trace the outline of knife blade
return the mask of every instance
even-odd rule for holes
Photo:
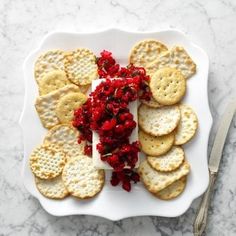
[[[217,173],[219,168],[220,162],[222,157],[222,153],[225,142],[230,125],[235,113],[236,109],[236,100],[234,100],[229,103],[221,119],[215,138],[211,152],[209,160],[209,170],[212,172]]]

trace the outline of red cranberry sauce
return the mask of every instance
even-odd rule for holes
[[[117,64],[111,53],[104,50],[101,54],[101,56],[97,58],[98,72],[100,78],[105,78],[89,96],[89,98],[85,104],[74,112],[74,116],[73,125],[79,130],[81,134],[78,142],[85,140],[91,143],[92,141],[92,131],[98,132],[99,138],[99,142],[97,145],[97,149],[101,156],[101,160],[107,162],[114,170],[110,181],[113,186],[115,186],[121,183],[124,190],[129,191],[131,190],[131,181],[135,183],[139,181],[139,175],[134,170],[135,165],[138,160],[139,144],[137,141],[132,143],[129,142],[130,135],[137,125],[133,118],[133,116],[130,112],[128,107],[129,103],[139,98],[149,100],[151,94],[148,86],[149,76],[147,76],[144,68],[131,65],[125,68]],[[87,155],[91,155],[92,151],[90,144],[85,147],[85,152]]]

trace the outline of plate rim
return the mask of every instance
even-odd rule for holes
[[[209,83],[209,58],[206,52],[200,47],[191,40],[189,38],[185,33],[179,30],[174,29],[170,29],[149,31],[130,31],[125,29],[115,28],[106,28],[106,29],[95,31],[82,32],[62,31],[55,30],[48,33],[44,36],[36,48],[30,52],[23,62],[23,67],[24,89],[25,89],[24,93],[24,97],[22,111],[20,115],[19,121],[19,125],[21,128],[23,139],[24,139],[24,124],[23,126],[24,120],[26,107],[27,95],[27,86],[26,65],[29,59],[41,49],[46,39],[47,39],[55,35],[63,34],[72,35],[90,35],[111,32],[119,32],[131,34],[139,34],[146,35],[144,34],[167,33],[177,33],[181,35],[189,44],[199,50],[205,56],[207,65],[206,66],[207,70],[206,71],[207,78],[206,85],[206,91],[205,91],[207,99],[207,114],[209,125],[209,129],[206,135],[208,136],[207,141],[209,143],[210,134],[213,124],[213,120],[209,104],[209,95],[208,91]],[[39,198],[26,186],[24,178],[24,172],[27,159],[24,154],[21,172],[21,176],[23,180],[23,184],[29,193],[37,199],[44,210],[50,214],[55,216],[59,216],[82,215],[78,213],[66,214],[57,214],[51,211],[46,207],[44,205],[40,198]],[[185,206],[181,211],[174,214],[157,214],[161,217],[171,217],[169,218],[180,216],[184,214],[189,208],[194,200],[202,195],[206,191],[209,181],[209,176],[207,182],[206,180],[205,188],[202,188],[202,191],[198,191],[198,194],[192,195],[192,199]],[[111,214],[105,216],[99,213],[91,213],[88,215],[96,216],[115,221],[132,217],[139,216],[158,216],[152,214],[141,214],[139,215],[130,213],[125,217],[117,217]],[[23,141],[23,148],[25,145],[24,140]],[[207,145],[207,152],[209,148]],[[207,166],[208,164],[208,158],[207,161]]]

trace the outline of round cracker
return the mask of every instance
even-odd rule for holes
[[[73,84],[72,84],[64,86],[64,87],[50,93],[36,98],[35,107],[38,113],[40,119],[44,127],[48,129],[54,127],[54,126],[59,124],[60,122],[56,114],[56,107],[59,99],[69,93],[76,92],[80,92],[79,87]]]
[[[57,90],[71,83],[67,78],[65,71],[55,70],[49,72],[38,81],[39,89],[39,95],[44,95],[56,90]]]
[[[166,135],[160,136],[156,136],[156,137],[146,133],[141,130],[139,132],[139,139],[141,146],[142,151],[148,155],[158,156],[163,154],[170,150],[174,142],[174,134],[172,133]]]
[[[50,145],[43,144],[37,148],[33,151],[30,157],[30,166],[33,173],[38,177],[42,179],[51,179],[61,174],[61,173],[66,161],[66,157],[64,152],[63,152],[59,146],[54,145],[50,144]]]
[[[175,136],[175,145],[181,145],[186,143],[190,140],[191,140],[194,135],[195,135],[198,125],[198,121],[196,113],[194,112],[190,106],[183,104],[179,105],[181,116],[180,122],[177,128],[177,130]]]
[[[62,199],[69,195],[69,193],[66,188],[62,180],[62,179],[61,175],[58,176],[52,179],[41,179],[37,177],[35,177],[35,181],[37,189],[38,189],[41,194],[48,198],[55,199]]]
[[[74,93],[70,93],[60,98],[56,106],[56,110],[55,111],[57,116],[61,123],[71,123],[72,120],[74,116],[74,110],[82,106],[87,100],[87,96],[82,93],[78,92]]]
[[[156,101],[153,97],[153,96],[150,97],[152,98],[148,101],[144,99],[141,100],[141,104],[142,103],[146,105],[153,108],[158,108],[164,106],[162,105]]]
[[[174,68],[180,70],[186,79],[189,78],[196,73],[196,65],[189,55],[188,54],[183,47],[179,46],[175,46],[170,50],[165,52],[153,62],[147,65],[146,69],[146,73],[150,75],[154,74],[156,71],[158,69],[166,67]]]
[[[85,141],[81,141],[81,143],[78,143],[78,138],[80,134],[80,133],[77,129],[70,125],[65,124],[61,124],[56,126],[49,130],[47,134],[44,139],[44,143],[49,144],[55,144],[61,147],[64,153],[65,151],[67,158],[72,157],[78,155],[84,154],[84,148],[86,143]]]
[[[184,176],[170,185],[164,189],[156,193],[155,192],[155,196],[163,200],[170,200],[175,198],[179,196],[184,190],[186,186],[187,178],[187,176]]]
[[[97,71],[96,56],[89,50],[84,48],[80,48],[75,51],[68,53],[65,58],[65,68],[68,78],[74,83],[78,85],[86,85],[91,84],[92,80],[96,79],[97,77]]]
[[[41,55],[39,57],[35,63],[35,71],[34,69],[35,74],[35,78],[38,83],[41,78],[42,78],[49,72],[56,70],[59,70],[63,71],[65,70],[64,65],[65,56],[65,52],[60,50],[50,50],[52,51],[48,51]]]
[[[179,122],[180,118],[180,112],[178,106],[172,106],[157,108],[152,108],[143,104],[139,107],[138,114],[138,121],[140,126],[145,132],[150,134],[154,136],[160,136],[168,134],[172,132],[177,126]]]
[[[177,103],[182,99],[185,94],[186,90],[186,81],[183,75],[179,70],[172,68],[163,68],[161,69],[160,69],[155,73],[151,76],[150,84],[150,88],[152,93],[155,100],[161,104],[166,105],[172,105]]]
[[[130,63],[134,64],[136,66],[140,66],[145,67],[150,63],[157,59],[162,53],[168,50],[168,48],[162,43],[158,41],[153,39],[148,39],[150,40],[144,40],[137,43],[131,50],[129,58]]]
[[[173,146],[170,151],[164,154],[157,157],[155,156],[147,156],[147,160],[151,167],[158,171],[166,172],[175,170],[183,163],[184,159],[185,156],[184,151],[181,147],[175,146]]]
[[[185,161],[179,168],[174,171],[168,172],[163,172],[157,171],[154,169],[148,164],[147,160],[145,160],[139,164],[138,172],[144,185],[147,189],[149,191],[152,193],[156,193],[161,190],[165,188],[171,184],[189,173],[190,169],[190,168],[189,164]]]
[[[89,157],[84,155],[80,155],[70,159],[66,164],[63,170],[62,177],[64,183],[71,195],[83,199],[90,198],[94,196],[99,193],[102,189],[104,184],[105,179],[105,175],[104,170],[97,170],[93,164],[92,158]]]

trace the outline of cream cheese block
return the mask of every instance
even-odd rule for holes
[[[94,130],[93,133],[93,137],[92,142],[93,140],[92,147],[92,153],[93,163],[96,168],[101,169],[112,169],[112,167],[108,164],[100,159],[100,155],[96,148],[96,147],[99,142],[99,136]],[[136,123],[137,124],[135,129],[133,131],[129,139],[131,143],[135,141],[138,141],[138,123],[137,112],[138,104],[137,100],[132,102],[129,105],[129,109],[132,114],[133,114],[134,120]],[[104,79],[97,79],[92,82],[92,90],[93,92],[96,88]],[[139,157],[135,167],[137,168],[139,165]]]

